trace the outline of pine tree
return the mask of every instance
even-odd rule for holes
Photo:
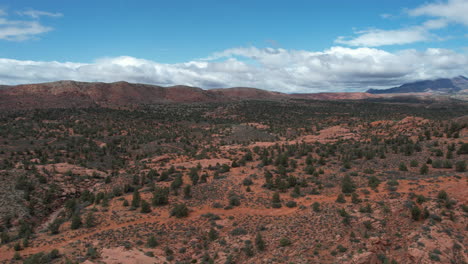
[[[133,197],[131,205],[134,208],[138,208],[140,206],[141,202],[141,198],[138,190],[135,190],[133,193]]]
[[[255,240],[255,244],[258,250],[260,251],[264,251],[266,246],[265,247],[265,243],[260,233],[259,232],[256,236]]]
[[[145,200],[142,200],[141,203],[141,213],[150,213],[151,211],[151,207],[149,203]]]
[[[187,217],[188,215],[188,209],[186,205],[184,204],[176,204],[172,209],[170,213],[171,216],[175,216],[177,218]]]
[[[88,213],[85,219],[85,227],[88,228],[94,227],[96,223],[95,222],[94,214],[91,212],[89,213]]]
[[[272,201],[272,207],[275,208],[279,208],[283,205],[281,205],[281,201],[280,196],[278,192],[276,192],[273,194]]]
[[[190,199],[191,197],[191,185],[187,184],[184,188],[184,198],[186,199]]]
[[[424,175],[428,174],[429,169],[427,165],[425,164],[423,164],[420,169],[420,174]]]
[[[346,203],[346,202],[345,198],[343,194],[339,194],[336,200],[337,203]]]
[[[147,243],[147,247],[150,248],[154,248],[159,245],[158,244],[156,237],[153,235],[152,235],[148,238]]]
[[[82,224],[81,218],[79,214],[74,214],[72,217],[71,225],[71,229],[74,230],[78,229],[79,228],[83,225]]]
[[[342,192],[345,193],[350,193],[354,192],[355,188],[355,186],[351,179],[349,175],[345,175],[342,181]]]
[[[216,240],[217,238],[218,240],[219,234],[214,228],[211,228],[208,234],[209,239],[212,241]]]
[[[160,206],[168,204],[169,200],[169,188],[165,187],[156,187],[156,188],[153,194],[152,202],[153,206]]]

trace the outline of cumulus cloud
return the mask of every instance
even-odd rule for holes
[[[439,2],[426,4],[414,9],[408,10],[408,13],[413,16],[428,16],[442,18],[449,21],[462,24],[468,26],[468,0],[449,0],[446,2]]]
[[[449,77],[466,73],[463,69],[468,69],[468,55],[445,49],[429,49],[422,51],[409,49],[391,53],[380,49],[370,48],[350,48],[337,46],[323,51],[291,50],[275,48],[260,48],[252,47],[228,49],[203,59],[173,64],[163,64],[154,61],[125,56],[99,59],[91,63],[23,61],[8,59],[0,59],[0,84],[9,84],[32,83],[71,79],[81,81],[97,81],[110,82],[123,80],[131,82],[146,83],[167,86],[181,84],[207,88],[218,88],[238,86],[253,87],[276,91],[293,93],[300,92],[351,91],[363,91],[371,87],[386,87],[398,85],[404,82],[428,78]]]
[[[342,36],[338,37],[335,41],[336,43],[348,45],[353,46],[359,46],[374,47],[390,45],[401,45],[430,40],[432,37],[431,35],[425,27],[415,26],[416,27],[402,28],[404,29],[390,30],[374,29],[359,31],[355,33],[359,36],[352,38]]]
[[[61,13],[55,13],[43,11],[31,9],[29,10],[17,12],[20,15],[25,16],[29,16],[36,19],[42,16],[53,17],[61,17],[64,15]]]
[[[36,37],[41,34],[51,31],[54,28],[47,26],[43,25],[37,18],[41,16],[52,16],[56,17],[63,16],[59,13],[50,13],[41,11],[33,10],[22,12],[22,14],[30,16],[36,19],[32,20],[16,20],[8,18],[6,11],[0,9],[0,40],[15,41],[22,41]]]
[[[437,19],[431,19],[424,22],[420,25],[391,30],[375,29],[363,30],[355,32],[355,36],[349,37],[340,36],[334,41],[337,43],[351,46],[368,47],[375,47],[391,45],[401,45],[434,40],[439,40],[444,39],[431,32],[435,30],[447,27],[451,22],[462,24],[468,27],[468,0],[450,0],[446,2],[440,2],[422,5],[414,9],[409,9],[405,12],[411,16],[425,16],[434,17]],[[386,19],[393,16],[384,13],[381,17]]]

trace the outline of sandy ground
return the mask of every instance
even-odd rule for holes
[[[42,252],[47,252],[53,249],[61,249],[74,242],[85,239],[95,234],[105,231],[143,223],[182,223],[185,221],[196,220],[204,214],[211,213],[225,217],[246,215],[269,216],[277,216],[295,214],[301,211],[298,207],[292,208],[284,207],[280,209],[258,209],[246,207],[236,207],[231,210],[218,209],[207,206],[196,208],[191,208],[191,212],[187,218],[182,219],[178,219],[170,217],[166,209],[157,208],[151,214],[143,215],[138,219],[118,224],[111,223],[91,229],[86,233],[73,236],[77,231],[67,230],[59,235],[68,238],[64,240],[55,239],[46,233],[37,234],[43,239],[48,240],[50,244],[43,246],[27,248],[21,251],[22,256]],[[443,178],[430,178],[418,181],[419,185],[417,186],[411,183],[417,182],[410,180],[399,180],[398,193],[408,193],[413,192],[431,197],[436,197],[438,190],[444,189],[454,198],[463,203],[468,202],[468,189],[467,182],[463,179],[457,179],[453,177],[447,177]],[[121,248],[112,248],[103,250],[104,263],[159,263],[156,258],[151,258],[138,251],[124,250]],[[311,206],[313,202],[328,203],[334,203],[338,195],[315,195],[313,196],[303,197],[296,199],[297,205]],[[13,257],[14,251],[4,246],[0,248],[0,261],[7,261]],[[384,183],[379,186],[379,192],[372,192],[367,198],[373,200],[383,199],[386,192]],[[109,215],[112,211],[121,209],[121,203],[113,202],[108,213]],[[131,201],[131,195],[127,195],[126,199]],[[154,217],[155,213],[160,216]],[[147,262],[150,258],[152,262]]]

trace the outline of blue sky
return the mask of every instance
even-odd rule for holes
[[[228,1],[212,0],[132,1],[116,0],[112,1],[4,0],[0,5],[0,84],[16,84],[71,79],[86,81],[117,81],[122,80],[163,85],[183,84],[209,88],[237,86],[249,86],[285,92],[360,91],[370,88],[386,87],[423,78],[449,77],[468,73],[468,0],[422,1],[374,1],[365,0],[291,1]]]

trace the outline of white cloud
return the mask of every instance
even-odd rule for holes
[[[287,92],[363,91],[371,87],[388,87],[411,81],[428,78],[449,77],[467,73],[468,65],[468,55],[444,49],[428,49],[424,51],[406,50],[391,53],[380,49],[335,47],[322,51],[290,50],[281,49],[248,47],[249,48],[235,48],[216,53],[208,58],[174,64],[164,64],[148,60],[125,56],[121,57],[99,59],[92,63],[73,63],[24,61],[8,59],[0,59],[0,84],[9,84],[32,83],[61,80],[96,81],[110,82],[123,80],[131,82],[149,83],[166,86],[180,84],[195,86],[205,88],[215,88],[239,86],[260,88],[269,90]]]
[[[17,12],[18,14],[23,15],[29,16],[33,18],[33,20],[14,20],[7,17],[8,14],[4,10],[0,9],[0,40],[15,41],[22,41],[34,38],[38,35],[54,30],[52,27],[46,26],[39,22],[38,18],[41,16],[62,17],[62,13],[51,13],[42,11],[34,10],[30,10],[22,12]]]
[[[334,42],[351,46],[366,47],[375,47],[391,45],[401,45],[434,40],[442,40],[446,39],[430,32],[447,27],[451,23],[459,23],[468,26],[468,0],[449,0],[446,2],[440,2],[423,5],[414,9],[409,9],[405,12],[411,16],[424,16],[435,17],[436,19],[427,20],[420,25],[415,26],[389,30],[377,29],[364,30],[355,32],[356,36],[350,37],[339,36]],[[382,14],[381,17],[385,19],[392,17],[390,14]]]
[[[342,36],[338,37],[335,41],[336,43],[343,44],[351,46],[357,46],[374,47],[390,45],[398,45],[409,44],[417,42],[426,41],[430,40],[432,38],[431,34],[427,31],[425,27],[415,26],[416,27],[402,28],[404,29],[391,30],[373,29],[355,32],[359,35],[353,38],[347,38]]]
[[[0,18],[0,39],[12,41],[21,41],[26,40],[32,38],[37,35],[40,34],[51,31],[53,28],[45,26],[36,21],[29,21],[9,20],[4,18]]]
[[[382,14],[379,16],[385,19],[389,19],[393,17],[393,15],[385,13],[383,14]]]
[[[431,30],[435,29],[439,29],[447,27],[449,23],[446,19],[432,19],[434,20],[429,20],[423,23],[423,27],[426,29]]]
[[[55,13],[43,11],[30,9],[31,10],[16,12],[20,15],[27,16],[29,16],[36,19],[42,17],[40,16],[55,17],[61,17],[64,15],[61,13]]]
[[[408,10],[408,13],[413,16],[426,16],[437,17],[445,19],[449,21],[462,24],[468,27],[468,0],[449,0],[446,2],[441,2],[426,4],[412,10]]]

